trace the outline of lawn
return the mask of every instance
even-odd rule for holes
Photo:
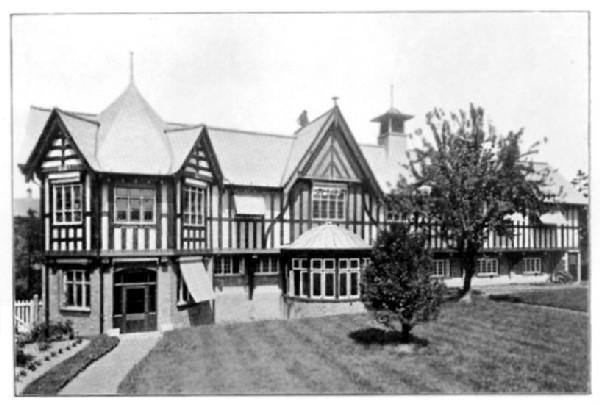
[[[524,303],[529,304],[563,308],[577,311],[588,312],[588,287],[570,287],[572,288],[549,289],[493,295],[490,296],[491,299],[504,301]]]
[[[579,315],[538,307],[529,307],[493,301],[478,297],[472,307],[454,303],[446,304],[437,322],[417,326],[414,334],[429,341],[429,345],[412,354],[399,354],[392,344],[357,342],[357,336],[377,336],[376,325],[367,315],[347,315],[287,321],[267,321],[235,324],[211,325],[168,332],[144,359],[133,368],[118,388],[121,394],[156,394],[179,393],[191,394],[236,393],[263,394],[276,393],[434,393],[509,392],[588,392],[589,371],[588,348],[589,317],[583,313]]]

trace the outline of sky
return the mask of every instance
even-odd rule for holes
[[[140,91],[164,120],[292,135],[297,128],[296,119],[303,109],[313,119],[331,107],[333,95],[339,97],[338,103],[358,143],[376,143],[378,127],[369,121],[390,107],[390,86],[394,85],[394,106],[416,117],[406,125],[409,133],[424,127],[424,115],[436,106],[451,111],[468,108],[470,102],[483,107],[500,133],[523,128],[525,145],[547,138],[536,160],[546,161],[571,180],[578,169],[588,170],[588,25],[586,13],[390,13],[386,14],[227,14],[163,15],[70,15],[12,16],[14,197],[25,196],[29,186],[37,196],[37,185],[27,185],[15,165],[25,160],[35,139],[25,139],[26,115],[31,105],[95,113],[101,111],[125,89],[129,79],[129,52],[134,52],[134,79]]]

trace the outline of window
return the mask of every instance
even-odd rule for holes
[[[442,278],[449,277],[449,260],[445,259],[439,259],[437,260],[433,260],[433,264],[431,277],[438,278]]]
[[[489,276],[498,275],[498,259],[494,258],[482,258],[478,260],[478,271],[477,276]]]
[[[351,297],[353,298],[359,296],[360,271],[361,267],[361,261],[357,258],[352,258],[350,259],[339,259],[338,264],[339,269],[338,282],[339,294],[340,298],[347,298]],[[362,265],[364,266],[369,264],[371,259],[363,259]]]
[[[259,262],[258,274],[278,274],[278,258],[275,256],[267,256],[261,258]]]
[[[217,256],[214,260],[214,275],[228,275],[239,274],[239,268],[237,259],[232,256]]]
[[[54,224],[70,224],[81,223],[82,219],[82,201],[81,184],[53,184],[54,216]]]
[[[525,258],[524,261],[524,273],[533,274],[537,274],[541,273],[541,258],[537,257],[533,258]]]
[[[187,285],[184,280],[181,274],[180,273],[179,278],[178,299],[178,303],[176,304],[180,305],[191,304],[195,302],[191,294],[188,289]]]
[[[115,190],[115,223],[154,223],[155,199],[155,190],[147,188],[131,188],[117,187]]]
[[[184,186],[183,205],[183,221],[185,225],[200,226],[204,225],[204,189],[199,187],[186,185]]]
[[[334,221],[345,220],[346,216],[345,211],[346,196],[347,190],[341,186],[313,186],[312,197],[312,213],[313,219],[320,220],[330,220]]]
[[[63,300],[62,307],[74,308],[89,309],[90,305],[90,282],[89,273],[84,270],[63,270]]]
[[[292,269],[289,274],[289,278],[288,293],[291,296],[302,296],[307,297],[308,295],[309,283],[307,267],[308,269],[308,259],[298,258],[292,258]]]

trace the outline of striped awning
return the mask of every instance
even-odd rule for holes
[[[214,299],[214,295],[211,277],[209,275],[202,261],[196,262],[180,262],[181,273],[185,282],[189,292],[192,296],[195,302],[200,302]]]

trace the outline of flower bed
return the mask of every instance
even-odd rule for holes
[[[90,340],[88,345],[80,350],[74,355],[61,362],[53,367],[26,386],[22,392],[23,395],[55,395],[69,382],[82,371],[92,363],[116,347],[119,341],[118,337],[111,337],[104,335],[98,335]]]

